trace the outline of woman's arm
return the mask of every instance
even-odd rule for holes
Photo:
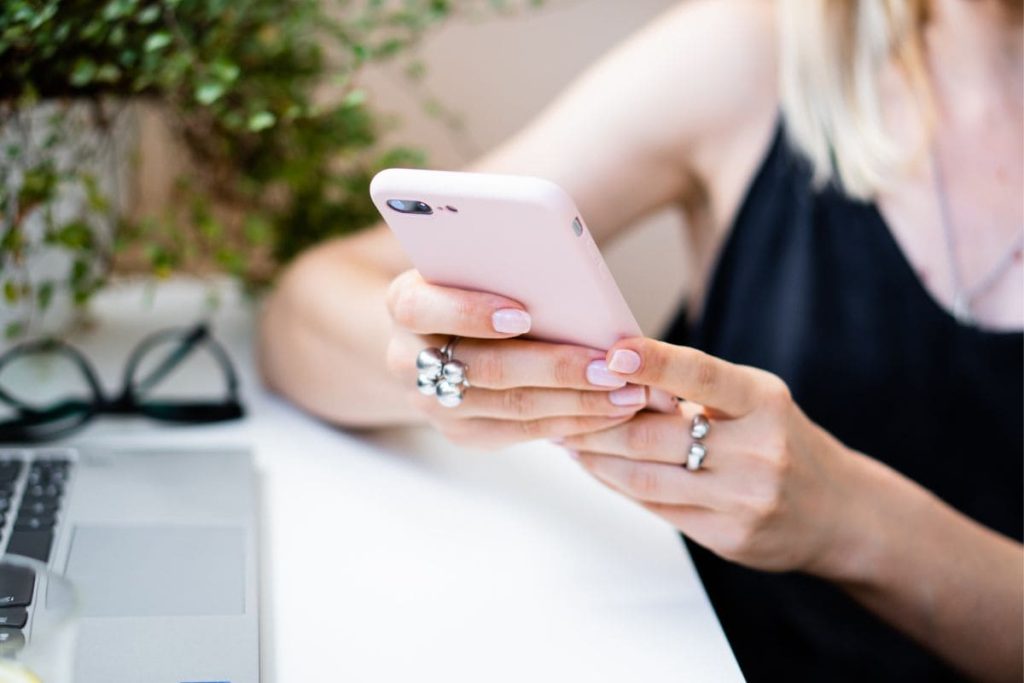
[[[867,607],[972,677],[995,681],[1019,680],[1024,666],[1024,552],[1021,545],[982,526],[951,508],[919,485],[873,459],[850,450],[804,415],[780,378],[758,369],[728,363],[692,349],[645,339],[619,341],[608,353],[608,367],[630,382],[655,387],[690,400],[680,404],[680,415],[640,414],[621,426],[565,439],[564,446],[578,452],[581,464],[608,486],[631,497],[719,555],[736,562],[766,571],[804,571],[837,583]],[[693,416],[704,413],[712,425],[705,439],[708,454],[702,470],[684,470]]]
[[[607,240],[643,215],[704,190],[698,167],[712,149],[728,159],[748,128],[741,124],[756,111],[771,118],[774,107],[769,3],[752,0],[703,0],[683,3],[654,21],[594,66],[530,126],[476,165],[473,170],[538,175],[555,181],[573,195],[597,241]],[[389,283],[410,265],[386,228],[380,225],[360,235],[332,241],[310,250],[288,268],[265,307],[260,333],[262,370],[266,383],[307,410],[327,420],[351,426],[375,426],[422,420],[420,411],[408,407],[402,382],[389,375],[385,354],[396,328],[386,309]],[[735,47],[738,38],[751,48],[741,60]]]
[[[963,515],[917,484],[873,459],[854,453],[850,454],[850,484],[862,493],[852,500],[844,528],[849,531],[819,573],[843,586],[853,597],[887,621],[936,652],[974,678],[995,681],[1019,681],[1024,671],[1024,553],[1020,544],[985,527]]]

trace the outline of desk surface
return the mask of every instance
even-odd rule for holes
[[[353,435],[312,420],[261,389],[252,364],[252,307],[230,289],[221,288],[222,303],[212,316],[216,336],[227,346],[242,374],[249,417],[239,424],[194,428],[157,427],[143,420],[103,420],[74,437],[78,443],[249,444],[254,449],[262,483],[262,573],[264,680],[277,682],[442,680],[741,681],[742,676],[682,544],[671,527],[596,483],[554,445],[530,444],[490,454],[455,448],[427,430],[397,430],[371,435]],[[177,281],[152,289],[121,285],[102,294],[94,307],[97,325],[73,340],[96,364],[108,388],[113,388],[128,350],[149,331],[205,317],[205,289],[197,283]],[[186,372],[175,380],[185,387],[194,379]],[[40,382],[58,381],[41,370]]]

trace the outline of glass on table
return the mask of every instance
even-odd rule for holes
[[[0,556],[0,683],[73,683],[73,663],[77,630],[77,603],[75,591],[69,581],[51,571],[42,563],[15,555]]]

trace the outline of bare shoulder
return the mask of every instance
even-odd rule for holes
[[[547,177],[561,184],[575,197],[599,241],[632,224],[636,218],[671,203],[686,202],[694,193],[706,197],[719,183],[719,169],[733,167],[736,154],[761,145],[753,131],[759,122],[773,120],[776,103],[774,5],[772,0],[686,0],[671,7],[597,61],[528,127],[478,164],[478,170],[521,172]]]
[[[770,0],[689,0],[680,3],[664,15],[652,29],[669,46],[675,41],[676,63],[665,66],[675,75],[675,85],[667,94],[666,108],[678,113],[679,125],[667,130],[672,138],[664,142],[677,149],[691,171],[707,184],[715,184],[723,168],[734,167],[741,157],[759,154],[778,114],[777,51],[775,3]]]

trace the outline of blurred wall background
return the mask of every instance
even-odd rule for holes
[[[374,68],[366,73],[362,83],[380,109],[400,115],[402,127],[393,137],[428,150],[432,167],[458,169],[520,129],[595,59],[678,0],[548,0],[542,8],[509,16],[487,16],[480,20],[451,22],[428,37],[421,52],[427,68],[425,88],[463,119],[464,132],[456,137],[444,124],[424,111],[422,96],[411,90],[397,65]],[[610,267],[645,332],[656,334],[674,313],[684,293],[687,259],[680,212],[671,210],[644,221],[623,238],[603,249]],[[503,98],[493,98],[493,83],[502,83]]]

